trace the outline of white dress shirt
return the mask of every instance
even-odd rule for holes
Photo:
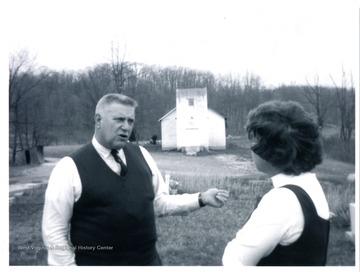
[[[69,239],[70,229],[70,223],[72,215],[74,203],[78,201],[82,192],[82,186],[79,174],[76,166],[71,157],[64,157],[54,168],[49,179],[48,186],[46,191],[42,224],[42,231],[44,244],[48,250],[48,265],[75,265],[75,258],[74,251]],[[195,210],[199,209],[198,197],[198,193],[193,194],[169,195],[169,191],[155,162],[147,150],[140,146],[141,151],[152,172],[152,181],[155,195],[154,204],[155,216],[180,215],[186,215]],[[93,136],[92,143],[95,149],[113,171],[120,174],[120,165],[116,162],[108,149],[99,144],[97,140]],[[122,148],[118,154],[126,165],[126,159]]]
[[[324,219],[329,219],[329,209],[327,201],[321,186],[314,173],[305,173],[298,176],[293,176],[281,174],[272,177],[274,188],[264,195],[257,208],[255,209],[247,223],[237,233],[235,238],[226,245],[222,261],[224,266],[233,266],[256,265],[262,258],[268,256],[278,244],[285,245],[291,244],[299,238],[304,228],[304,218],[301,206],[295,194],[289,189],[279,187],[289,184],[297,185],[304,189],[308,194],[314,203],[318,215]]]

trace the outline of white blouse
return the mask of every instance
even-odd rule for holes
[[[319,182],[314,173],[305,173],[298,176],[279,174],[271,178],[274,188],[264,195],[257,208],[255,209],[247,223],[237,233],[235,238],[227,244],[224,252],[222,261],[224,266],[250,266],[255,265],[264,257],[268,256],[278,244],[285,245],[291,244],[299,238],[304,228],[304,218],[301,206],[295,194],[289,189],[279,187],[289,184],[293,184],[299,186],[305,190],[313,201],[319,216],[324,219],[329,219],[329,207],[325,195]]]

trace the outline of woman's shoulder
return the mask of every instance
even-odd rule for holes
[[[288,210],[298,209],[300,205],[298,200],[295,194],[290,190],[286,188],[282,187],[278,187],[272,189],[267,193],[263,196],[259,204],[259,206],[275,209],[278,211],[282,211],[284,212]]]

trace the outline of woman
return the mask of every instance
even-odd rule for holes
[[[258,170],[268,174],[271,178],[274,188],[265,194],[245,225],[228,244],[225,249],[223,257],[223,265],[228,266],[257,265],[261,266],[268,265],[281,266],[290,265],[294,266],[309,265],[325,265],[329,235],[329,211],[328,204],[320,184],[315,175],[309,171],[322,162],[322,147],[320,134],[317,126],[297,102],[272,101],[262,104],[249,112],[247,125],[248,137],[255,143],[251,148],[253,159]]]

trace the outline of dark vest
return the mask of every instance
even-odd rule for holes
[[[112,171],[100,156],[91,144],[87,144],[76,152],[70,155],[77,167],[82,185],[82,193],[80,198],[74,205],[71,223],[71,241],[75,248],[75,256],[77,265],[146,265],[158,256],[154,245],[157,239],[153,204],[154,196],[152,181],[152,174],[138,146],[128,143],[124,148],[128,169],[127,175],[123,178]]]
[[[297,241],[292,244],[286,246],[278,245],[277,246],[270,255],[260,260],[257,266],[323,266],[326,264],[328,243],[329,238],[330,222],[318,216],[316,209],[310,197],[301,187],[293,185],[287,185],[282,187],[284,187],[289,189],[295,193],[301,205],[305,220],[303,232]]]

